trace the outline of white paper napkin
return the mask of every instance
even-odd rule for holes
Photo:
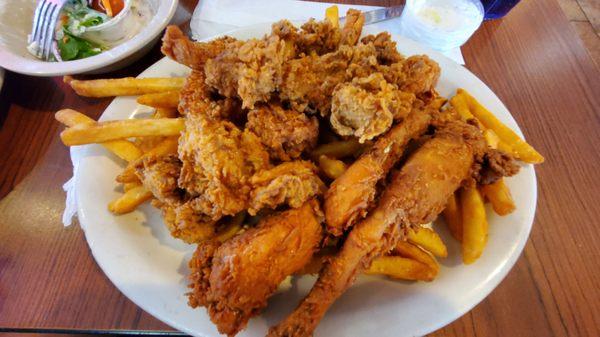
[[[312,17],[317,18],[323,18],[326,8],[332,5],[331,3],[321,3],[305,1],[287,0],[202,0],[195,10],[191,20],[190,26],[193,38],[199,40],[215,36],[240,27],[263,23],[269,23],[284,19],[300,21],[304,21]],[[62,186],[66,193],[66,205],[62,220],[65,226],[69,226],[72,222],[73,217],[77,214],[78,205],[75,184],[75,178],[72,178]],[[393,19],[388,21],[372,24],[380,29],[401,35],[398,19]],[[76,176],[81,152],[81,148],[74,146],[71,150],[71,157],[74,168],[74,177]],[[340,14],[345,13],[350,7],[366,11],[380,8],[371,6],[343,5],[338,4]],[[465,64],[459,48],[445,54],[460,64]],[[181,22],[187,13],[182,12],[175,16],[173,23]]]

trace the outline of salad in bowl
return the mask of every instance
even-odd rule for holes
[[[97,55],[127,41],[139,33],[144,26],[153,16],[155,11],[151,3],[145,0],[68,0],[63,9],[56,25],[50,61],[68,61],[81,59]],[[38,55],[39,46],[35,41],[28,45],[28,51],[35,56]]]

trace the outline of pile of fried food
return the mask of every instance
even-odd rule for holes
[[[440,270],[436,257],[446,257],[446,246],[429,224],[442,213],[453,236],[462,243],[463,262],[472,264],[482,253],[487,240],[486,199],[500,216],[516,209],[503,177],[518,173],[517,159],[527,163],[541,163],[544,158],[461,88],[449,103],[434,90],[441,71],[437,63],[423,55],[405,57],[399,53],[388,32],[360,38],[364,19],[360,11],[350,10],[342,28],[335,7],[328,10],[325,21],[310,20],[298,29],[286,20],[274,24],[270,35],[246,41],[225,37],[208,42],[191,42],[177,27],[169,27],[163,39],[163,54],[193,69],[187,78],[118,79],[81,81],[69,79],[70,86],[80,95],[92,97],[139,95],[138,102],[155,108],[154,118],[96,122],[73,110],[60,110],[55,117],[69,127],[60,135],[66,146],[99,143],[129,163],[115,180],[123,184],[124,194],[108,206],[116,215],[130,212],[149,199],[162,213],[167,227],[173,236],[198,247],[191,261],[189,305],[204,306],[221,333],[233,336],[267,305],[267,300],[287,276],[305,273],[320,273],[313,289],[289,317],[269,331],[268,336],[310,336],[330,305],[352,284],[359,273],[382,274],[396,279],[432,281]]]

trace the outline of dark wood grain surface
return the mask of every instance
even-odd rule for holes
[[[431,336],[600,336],[600,241],[598,193],[600,189],[600,75],[555,0],[524,0],[503,20],[486,22],[463,49],[467,67],[480,77],[502,99],[522,128],[529,141],[546,156],[546,163],[537,167],[539,194],[535,224],[524,253],[507,277],[490,296],[463,317],[436,332]],[[61,128],[52,116],[57,109],[70,106],[97,118],[110,101],[77,97],[62,82],[61,78],[37,78],[8,73],[0,97],[0,251],[0,329],[165,330],[171,329],[144,312],[123,296],[104,275],[92,258],[79,226],[64,228],[61,223],[65,195],[60,187],[72,174],[68,150],[59,141],[58,134]],[[136,64],[109,76],[135,75],[161,57],[156,47],[149,55]],[[347,1],[352,3],[391,4],[397,1]],[[183,7],[193,8],[195,1],[183,1]]]

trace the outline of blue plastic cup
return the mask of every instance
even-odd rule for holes
[[[481,0],[484,7],[485,13],[484,19],[496,19],[504,17],[512,8],[518,4],[520,0]]]

